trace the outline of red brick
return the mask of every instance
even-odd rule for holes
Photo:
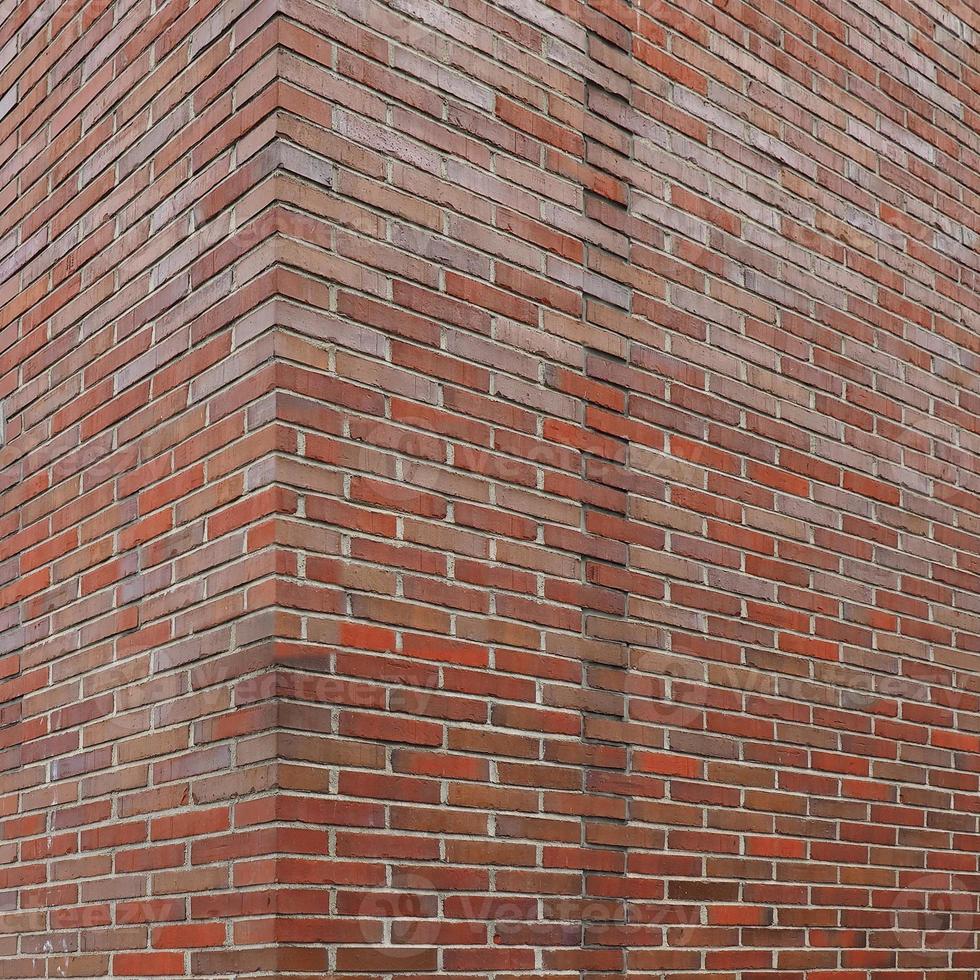
[[[892,4],[870,24],[861,4],[686,4],[515,0],[334,4],[296,0],[102,1],[0,11],[0,464],[0,976],[163,976],[507,974],[852,980],[961,980],[977,966],[963,907],[976,874],[980,540],[976,499],[977,367],[976,91],[971,11]]]
[[[114,974],[118,976],[153,976],[174,975],[185,976],[184,957],[181,953],[153,952],[146,953],[117,953],[113,955],[112,964]]]

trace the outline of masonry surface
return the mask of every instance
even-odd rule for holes
[[[0,0],[0,977],[443,977],[760,980],[974,980],[980,967],[980,215],[980,11],[964,3],[927,0],[636,0]]]

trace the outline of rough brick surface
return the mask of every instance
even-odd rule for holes
[[[470,976],[752,980],[973,980],[980,968],[980,206],[980,12],[956,2],[571,0],[4,0],[0,5],[0,729],[0,977]]]

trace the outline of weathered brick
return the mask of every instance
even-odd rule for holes
[[[8,977],[446,974],[867,978],[972,976],[978,812],[977,422],[976,30],[971,11],[900,5],[630,5],[619,0],[396,0],[390,3],[218,0],[44,5],[32,0],[0,9],[0,782],[0,975]]]

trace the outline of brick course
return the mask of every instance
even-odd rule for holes
[[[980,12],[959,2],[567,0],[4,0],[0,15],[0,978],[448,975],[747,980],[972,980],[980,968],[980,422]]]

